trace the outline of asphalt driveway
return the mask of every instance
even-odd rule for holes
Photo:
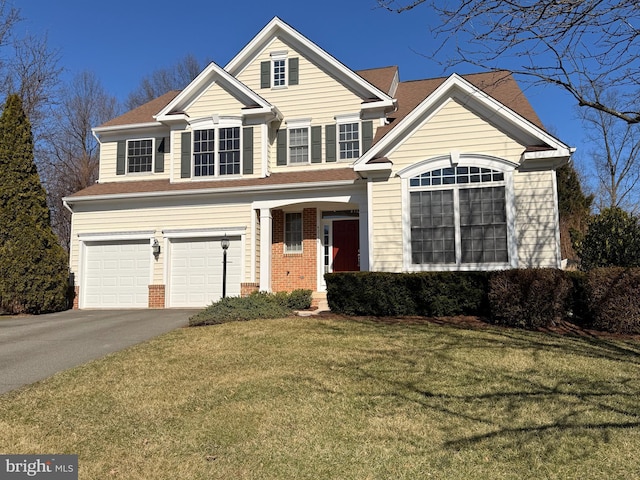
[[[152,338],[156,336],[187,325],[189,316],[198,310],[183,310],[165,309],[163,310],[74,310],[44,315],[6,318],[0,317],[0,394],[48,377],[57,372],[79,365]]]

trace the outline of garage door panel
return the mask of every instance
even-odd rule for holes
[[[151,269],[149,240],[134,240],[136,241],[92,242],[87,242],[85,252],[86,258],[85,265],[84,298],[83,307],[88,308],[146,308],[148,304],[148,289]]]
[[[223,251],[220,245],[220,238],[206,238],[204,239],[176,239],[171,242],[171,258],[169,272],[169,304],[173,307],[202,307],[220,299],[222,292]],[[227,252],[227,296],[236,296],[240,294],[241,269],[241,242],[239,237],[230,238],[230,246]]]

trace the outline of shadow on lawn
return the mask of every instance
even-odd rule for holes
[[[373,322],[362,322],[376,330],[384,328],[389,341],[385,348],[364,348],[343,366],[348,374],[358,379],[363,386],[362,395],[367,393],[378,399],[377,412],[386,405],[419,405],[423,414],[415,421],[436,421],[445,440],[442,446],[453,451],[482,445],[491,449],[539,447],[552,456],[553,445],[571,449],[573,457],[585,455],[609,441],[613,432],[640,427],[640,343],[573,337],[501,328],[487,328],[471,331],[460,328],[442,328],[432,325],[409,324],[385,325]]]

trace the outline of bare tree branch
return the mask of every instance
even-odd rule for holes
[[[441,63],[448,67],[467,64],[487,69],[504,69],[508,59],[516,66],[510,69],[515,73],[529,76],[534,82],[554,84],[564,89],[575,98],[578,105],[607,113],[629,124],[640,124],[640,3],[636,0],[455,0],[448,2],[432,0],[377,0],[379,6],[393,12],[401,13],[422,6],[430,8],[439,17],[434,32],[441,42],[433,51],[439,54],[448,51],[445,47],[453,44],[455,55]],[[620,102],[615,106],[603,101],[604,94],[616,90]]]
[[[140,85],[129,96],[124,106],[128,109],[132,109],[156,98],[172,90],[181,90],[193,80],[202,71],[202,66],[193,55],[188,54],[176,64],[170,67],[159,69],[142,78]]]

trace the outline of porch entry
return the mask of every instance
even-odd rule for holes
[[[323,251],[324,273],[337,272],[360,271],[359,234],[359,223],[357,211],[341,211],[339,212],[323,212],[322,216],[323,230]]]

